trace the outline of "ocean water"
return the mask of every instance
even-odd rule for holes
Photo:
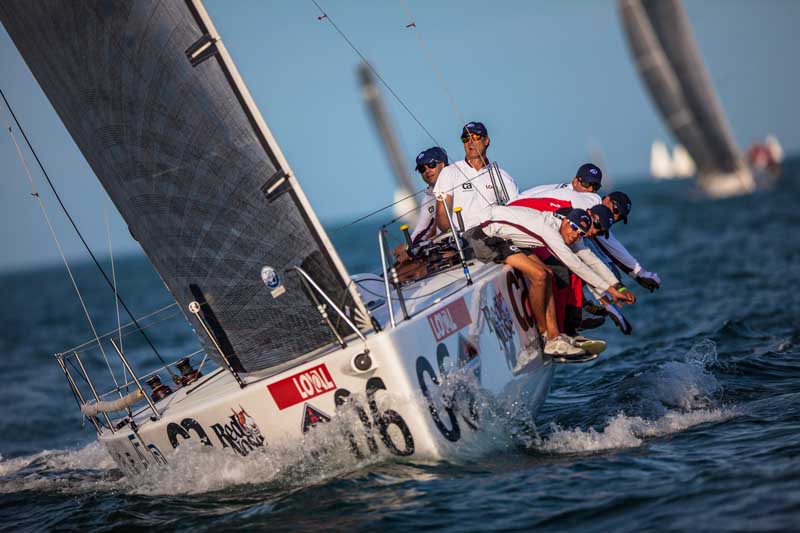
[[[266,449],[243,458],[209,454],[208,450],[182,446],[168,466],[136,480],[126,479],[95,440],[93,430],[82,421],[53,354],[92,336],[62,266],[0,275],[0,357],[0,528],[11,530],[163,528],[171,530],[354,529],[481,531],[491,529],[571,529],[583,531],[696,530],[800,530],[800,298],[800,213],[794,201],[800,191],[800,174],[795,164],[774,190],[717,202],[699,198],[686,183],[638,183],[623,187],[633,198],[632,223],[616,232],[648,269],[659,271],[664,287],[653,295],[633,284],[640,301],[625,311],[635,330],[628,338],[608,325],[592,333],[607,340],[610,348],[593,364],[559,366],[551,394],[536,421],[536,431],[502,426],[486,438],[484,453],[458,463],[399,462],[387,457],[371,463],[355,463],[348,452]],[[146,259],[128,256],[115,263],[121,289],[134,314],[141,315],[172,303]],[[331,233],[352,271],[372,270],[376,257],[375,227],[361,225]],[[116,327],[113,298],[91,264],[76,265],[76,276],[101,332]],[[177,315],[155,330],[155,342],[169,359],[197,348],[191,332]],[[123,342],[142,367],[155,364],[140,338],[131,334]],[[103,363],[91,360],[92,370],[101,371]]]

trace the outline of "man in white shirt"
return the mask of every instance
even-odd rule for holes
[[[570,270],[600,293],[607,293],[617,302],[633,303],[634,297],[626,288],[618,286],[618,280],[600,259],[579,240],[593,229],[593,221],[587,212],[581,209],[574,209],[561,219],[552,213],[516,206],[494,206],[488,212],[489,218],[477,227],[464,233],[464,238],[471,245],[477,259],[484,261],[501,261],[523,272],[532,284],[529,293],[533,312],[539,331],[545,338],[545,354],[566,357],[586,355],[583,350],[573,345],[573,340],[560,332],[557,321],[553,290],[553,270],[542,261],[551,254]],[[533,249],[534,254],[528,255],[520,249]]]
[[[424,191],[424,195],[420,205],[418,221],[411,235],[412,244],[433,238],[437,232],[437,228],[435,222],[436,202],[433,189],[441,172],[448,164],[448,157],[446,152],[443,148],[436,146],[420,152],[416,158],[416,171],[420,173],[423,180],[428,186]]]
[[[465,229],[475,226],[484,220],[486,209],[493,205],[498,205],[498,194],[503,204],[514,199],[518,196],[518,188],[513,178],[504,169],[499,169],[500,176],[494,176],[499,190],[495,191],[490,170],[491,165],[486,154],[490,141],[486,127],[480,122],[469,122],[462,130],[461,138],[465,152],[465,160],[457,161],[443,169],[433,189],[438,200],[436,208],[436,224],[442,232],[450,229],[450,222],[443,202],[447,202],[451,214],[453,207],[461,207]]]

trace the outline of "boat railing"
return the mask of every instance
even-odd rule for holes
[[[133,321],[86,342],[54,355],[63,372],[80,410],[93,426],[99,435],[106,431],[114,433],[127,423],[133,423],[135,414],[149,410],[151,418],[158,419],[161,415],[155,404],[173,392],[172,386],[182,387],[190,385],[203,375],[202,371],[208,361],[208,356],[203,349],[194,350],[167,363],[159,354],[161,365],[145,373],[136,373],[122,345],[122,340],[146,329],[151,329],[175,317],[182,316],[175,303],[139,318],[137,327]],[[105,366],[110,377],[98,379],[98,365]],[[170,376],[172,384],[161,383],[163,374]],[[143,407],[133,408],[144,400],[148,404]],[[138,352],[142,346],[128,348]],[[145,390],[143,383],[149,387],[150,391]]]

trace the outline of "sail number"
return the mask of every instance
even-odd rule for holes
[[[474,396],[468,384],[457,385],[452,392],[445,393],[440,398],[434,397],[433,391],[428,387],[428,378],[433,385],[440,386],[440,379],[430,362],[423,355],[416,359],[416,371],[420,388],[427,402],[433,422],[443,437],[452,442],[457,442],[461,437],[461,429],[458,419],[462,420],[466,426],[473,430],[477,430],[478,412]],[[440,343],[437,347],[437,364],[440,375],[444,380],[447,376],[445,361],[450,355],[446,344]],[[467,413],[460,413],[456,398],[456,393],[462,393],[467,401]],[[443,413],[447,421],[443,421]]]
[[[390,408],[381,412],[378,407],[375,395],[378,391],[387,389],[383,380],[378,377],[371,377],[366,384],[366,393],[369,415],[360,403],[355,402],[350,391],[343,388],[337,389],[333,396],[337,411],[348,406],[352,406],[363,426],[368,452],[373,455],[378,452],[378,446],[372,431],[373,427],[377,428],[381,441],[392,454],[400,456],[408,456],[413,454],[415,450],[414,439],[408,426],[400,414]],[[346,435],[352,452],[358,460],[364,457],[355,435],[352,431],[347,430]],[[396,431],[389,431],[393,426]],[[399,437],[396,442],[395,437]]]

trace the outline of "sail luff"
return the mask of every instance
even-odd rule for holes
[[[186,0],[195,12],[199,22],[206,28],[208,33],[216,40],[216,45],[222,62],[230,75],[232,83],[237,89],[243,105],[254,123],[254,128],[261,137],[266,150],[275,161],[276,166],[285,172],[285,179],[290,185],[298,201],[302,207],[302,212],[308,222],[314,230],[322,248],[328,251],[328,258],[345,282],[348,290],[363,319],[369,315],[354,284],[350,282],[350,277],[346,268],[312,207],[295,175],[251,95],[211,19],[200,0]]]

